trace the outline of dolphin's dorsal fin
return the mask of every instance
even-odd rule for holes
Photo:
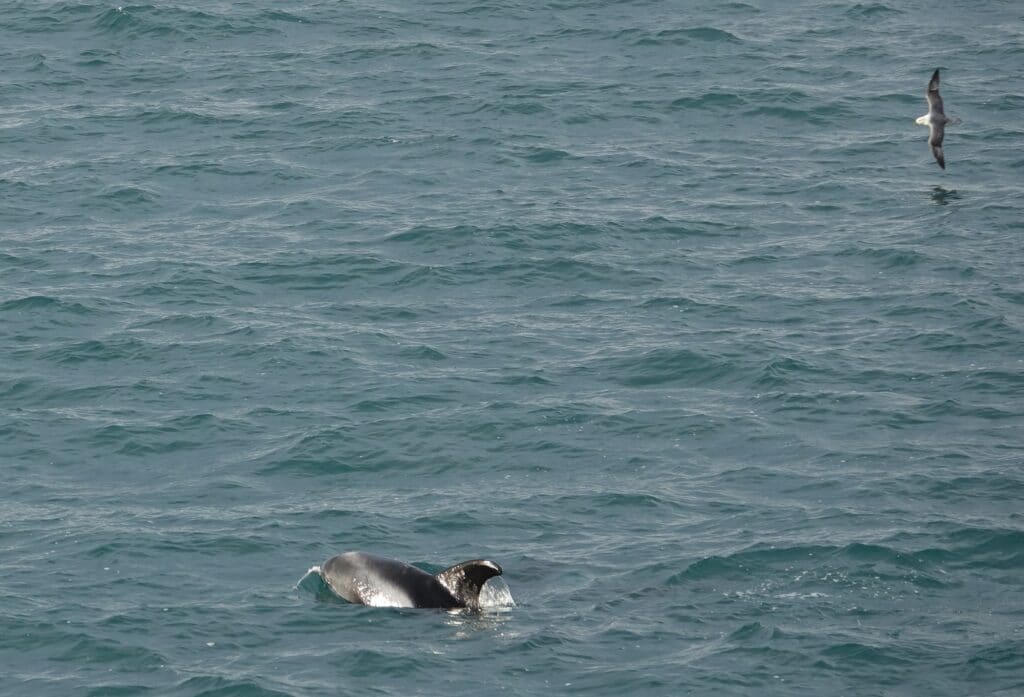
[[[435,575],[438,581],[459,601],[466,606],[473,608],[479,607],[479,594],[482,586],[489,579],[502,573],[501,567],[492,561],[479,559],[459,563]]]

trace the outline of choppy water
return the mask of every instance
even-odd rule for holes
[[[248,695],[407,694],[1008,695],[1024,693],[1024,17],[1020,3],[675,3],[251,2],[135,4],[5,2],[0,25],[0,693],[15,695]],[[347,549],[365,549],[434,569],[479,556],[500,562],[517,607],[475,615],[348,606],[302,578],[309,567]],[[925,84],[940,66],[947,112],[965,121],[947,132],[945,173],[932,161],[921,126]]]

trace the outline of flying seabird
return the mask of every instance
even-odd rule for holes
[[[942,148],[945,127],[947,123],[952,124],[960,123],[959,119],[948,119],[944,112],[942,99],[939,92],[939,69],[936,69],[931,77],[926,95],[929,108],[928,113],[916,119],[917,124],[929,126],[929,143],[931,151],[940,167],[945,169],[944,155]]]

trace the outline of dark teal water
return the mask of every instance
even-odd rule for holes
[[[1019,3],[679,3],[249,2],[135,4],[5,2],[0,25],[0,693],[14,695],[537,695],[1024,695],[1024,10]],[[433,569],[481,556],[501,563],[517,607],[478,615],[356,607],[326,596],[306,570],[345,549],[366,549]],[[945,172],[932,161],[921,126],[927,78],[940,66],[946,110],[964,123],[947,131]]]

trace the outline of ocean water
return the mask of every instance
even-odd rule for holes
[[[0,14],[0,694],[41,696],[506,695],[1024,695],[1024,6],[1016,2],[464,2],[12,2]],[[516,605],[470,614],[353,606],[331,596],[308,569],[352,548],[398,558],[434,571],[469,557],[496,560]],[[928,76],[939,67],[947,113],[964,119],[946,132],[946,171],[933,162],[920,125]]]

